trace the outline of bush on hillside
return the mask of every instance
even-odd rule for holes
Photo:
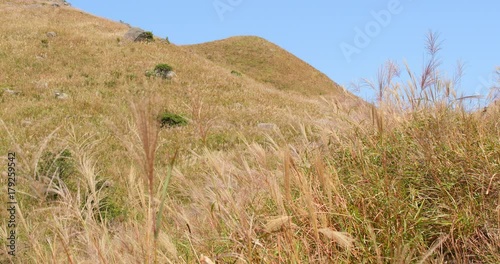
[[[154,69],[154,72],[157,73],[166,73],[172,71],[173,69],[170,65],[166,64],[157,64]]]
[[[148,31],[142,33],[134,40],[136,41],[140,41],[153,42],[154,40],[154,36],[152,32]]]
[[[161,113],[158,119],[159,119],[160,125],[163,129],[163,127],[168,127],[183,126],[188,124],[188,120],[183,117],[177,114],[172,113],[167,111],[166,111],[162,113]]]
[[[172,79],[175,75],[171,66],[167,64],[157,64],[153,70],[151,72],[150,70],[146,71],[146,76],[149,77],[153,76],[160,77],[164,79]]]
[[[231,73],[232,74],[239,77],[243,75],[239,72],[235,70],[232,70]]]
[[[42,39],[41,41],[42,47],[47,48],[49,47],[49,41],[46,39]]]

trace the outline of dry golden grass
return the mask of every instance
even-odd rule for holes
[[[275,88],[289,92],[296,92],[304,96],[319,95],[338,95],[343,92],[343,88],[309,65],[278,46],[262,38],[250,36],[240,36],[201,44],[186,46],[185,49],[193,51],[205,57],[210,60],[227,67],[228,71],[236,71]]]
[[[348,93],[318,96],[318,91],[303,85],[296,93],[270,87],[259,79],[262,75],[254,69],[240,77],[233,75],[225,62],[220,65],[181,47],[158,41],[151,43],[127,43],[117,40],[128,30],[124,25],[88,15],[69,7],[32,6],[36,1],[0,1],[0,23],[5,37],[0,42],[0,132],[0,154],[15,150],[18,155],[18,249],[16,258],[8,258],[6,246],[0,247],[0,263],[427,263],[500,263],[500,210],[500,173],[499,112],[471,113],[464,111],[449,89],[441,89],[429,81],[428,95],[416,84],[396,83],[386,78],[380,82],[381,98],[368,121],[364,104]],[[187,126],[158,129],[155,117],[164,109],[184,115],[191,120]],[[144,73],[159,63],[169,63],[178,76],[171,81],[145,77]],[[5,245],[7,211],[0,210],[0,242]],[[261,130],[256,125],[261,122],[275,123],[279,129]],[[53,98],[56,90],[71,95],[66,101]],[[283,68],[268,76],[281,78],[287,68]],[[297,61],[277,50],[289,64]],[[6,194],[6,179],[1,177],[2,194]],[[47,38],[47,31],[57,32],[57,38]],[[16,96],[6,92],[6,88],[22,92]],[[389,67],[380,76],[390,76],[393,69]],[[6,204],[6,195],[0,195],[0,204]],[[425,100],[425,104],[415,105],[415,99]],[[270,45],[258,39],[263,48]]]

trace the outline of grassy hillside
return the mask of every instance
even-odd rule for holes
[[[297,92],[306,95],[315,95],[340,94],[344,91],[340,86],[312,67],[278,46],[263,39],[258,37],[248,36],[240,36],[212,42],[188,46],[185,48],[201,54],[211,61],[218,63],[232,70],[246,75],[256,80],[281,90]]]
[[[0,169],[0,204],[8,207],[8,172],[16,171],[16,257],[9,257],[10,211],[0,209],[0,263],[395,263],[500,263],[500,215],[499,209],[500,136],[498,108],[479,114],[466,113],[447,88],[444,92],[437,83],[450,84],[446,80],[432,79],[433,84],[424,89],[411,82],[393,83],[384,79],[378,108],[372,108],[287,52],[259,38],[239,37],[199,46],[181,47],[157,39],[153,42],[133,43],[122,39],[129,27],[62,5],[58,7],[35,1],[0,1]],[[177,75],[170,81],[150,73],[159,64],[169,64]],[[273,49],[274,60],[263,59],[264,49]],[[16,165],[8,167],[9,152],[16,152]],[[304,75],[299,78],[295,69],[300,69]],[[229,45],[225,54],[220,44]]]

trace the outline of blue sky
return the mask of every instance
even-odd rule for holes
[[[486,95],[496,79],[494,73],[496,66],[500,66],[500,1],[469,1],[465,0],[449,1],[416,0],[348,1],[321,0],[311,1],[217,0],[156,1],[152,0],[135,1],[100,0],[69,0],[73,6],[95,15],[117,21],[121,20],[149,31],[160,37],[167,37],[177,45],[200,43],[240,35],[254,35],[262,37],[284,48],[326,74],[332,79],[347,88],[361,78],[375,79],[378,68],[390,59],[402,64],[405,60],[416,73],[420,72],[425,55],[424,42],[426,33],[430,30],[439,32],[443,42],[440,57],[443,62],[443,68],[451,77],[458,61],[463,62],[465,71],[459,91],[467,95],[478,94]],[[373,93],[365,88],[355,93],[368,100],[373,100]]]

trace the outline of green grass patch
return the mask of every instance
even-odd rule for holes
[[[159,115],[158,120],[160,124],[160,127],[164,128],[165,127],[169,127],[184,126],[188,124],[188,120],[182,116],[177,114],[166,111]]]

